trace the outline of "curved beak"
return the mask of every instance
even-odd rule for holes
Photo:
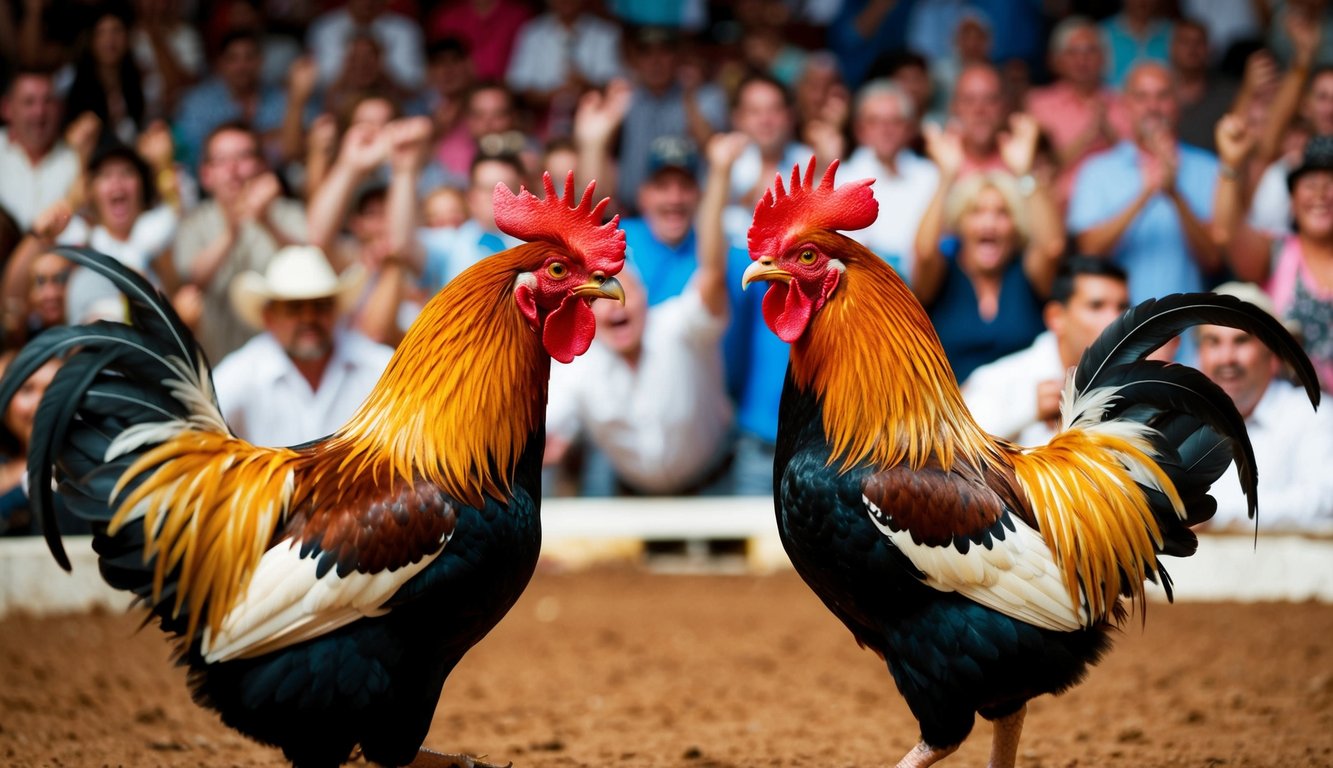
[[[622,285],[616,278],[604,276],[599,273],[593,276],[591,280],[573,289],[573,294],[577,296],[591,299],[613,299],[623,305],[625,301],[625,295]]]
[[[741,284],[743,289],[747,288],[753,281],[777,281],[789,283],[793,276],[788,272],[776,266],[772,257],[766,256],[754,262],[743,272]]]

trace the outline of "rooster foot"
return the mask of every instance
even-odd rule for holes
[[[413,762],[409,764],[408,768],[513,768],[513,763],[498,764],[486,762],[478,758],[463,754],[441,753],[422,748]]]

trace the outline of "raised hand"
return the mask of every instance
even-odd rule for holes
[[[434,126],[429,118],[422,116],[394,120],[384,127],[385,140],[388,145],[389,161],[394,170],[418,169],[424,164]]]
[[[1246,119],[1241,115],[1230,113],[1220,119],[1215,128],[1215,141],[1219,158],[1221,163],[1234,169],[1239,167],[1249,156],[1256,144],[1256,138]]]
[[[337,162],[346,164],[360,173],[367,173],[388,158],[389,146],[385,132],[376,126],[362,123],[349,126],[344,135]]]
[[[73,212],[69,203],[63,199],[57,201],[40,212],[35,218],[30,232],[40,240],[46,243],[53,243],[65,230],[72,218]]]
[[[579,101],[574,118],[573,132],[576,143],[583,145],[598,145],[608,143],[615,131],[619,128],[628,112],[632,98],[632,86],[624,79],[615,79],[607,84],[604,93],[594,89],[583,94]]]
[[[927,157],[934,162],[939,169],[941,176],[947,179],[955,178],[963,166],[964,155],[961,138],[957,133],[943,129],[932,123],[927,123],[922,127]]]
[[[92,153],[97,144],[101,129],[101,119],[91,112],[84,112],[70,124],[65,133],[65,141],[85,163]]]
[[[706,155],[710,169],[720,169],[729,170],[751,142],[750,136],[742,132],[716,133],[707,142]]]
[[[291,65],[288,76],[288,83],[289,97],[295,102],[305,104],[314,92],[318,82],[318,68],[313,56],[306,55],[298,58]]]
[[[147,126],[137,139],[137,150],[153,170],[160,170],[171,167],[174,162],[174,143],[169,128],[160,120],[155,120]]]
[[[237,219],[244,221],[253,221],[262,216],[269,206],[279,195],[281,191],[281,186],[275,174],[271,172],[266,172],[249,181],[246,185],[238,202]]]
[[[1031,172],[1039,136],[1039,127],[1037,121],[1030,115],[1020,112],[1014,112],[1009,119],[1009,130],[998,137],[999,151],[1004,164],[1017,176],[1023,176]]]

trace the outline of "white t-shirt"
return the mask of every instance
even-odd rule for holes
[[[216,394],[224,417],[237,435],[257,445],[270,446],[290,446],[325,437],[344,425],[373,389],[392,356],[392,350],[350,330],[336,333],[333,355],[326,368],[318,389],[314,391],[273,337],[267,333],[259,334],[219,363],[213,373]]]
[[[62,141],[58,141],[34,168],[27,154],[20,146],[10,142],[8,128],[0,128],[0,203],[23,231],[29,229],[40,212],[66,196],[72,184],[78,177],[81,163],[77,155]]]
[[[855,150],[845,164],[840,167],[838,174],[843,183],[868,178],[876,179],[872,189],[882,214],[866,229],[844,233],[874,252],[895,268],[904,280],[909,280],[915,256],[914,245],[917,227],[938,185],[938,170],[934,164],[908,150],[901,150],[895,159],[898,173],[893,175],[867,146]]]
[[[133,270],[150,277],[149,266],[173,241],[179,220],[174,208],[163,205],[142,213],[135,221],[127,240],[117,240],[104,226],[91,224],[80,216],[75,215],[57,240],[58,244],[85,246],[110,256]],[[66,298],[67,319],[72,323],[82,323],[100,319],[123,320],[124,307],[120,293],[109,280],[87,269],[76,269],[71,273]]]
[[[720,340],[728,322],[709,313],[692,284],[680,295],[664,301],[648,310],[638,367],[632,367],[621,357],[595,340],[589,351],[566,366],[553,362],[547,416],[548,433],[571,441],[582,431],[606,455],[621,478],[638,492],[661,494],[677,493],[691,486],[718,464],[725,450],[733,420],[733,410],[725,389]]]
[[[1053,380],[1064,382],[1067,372],[1063,370],[1056,338],[1052,332],[1044,331],[1030,346],[975,369],[961,387],[964,400],[979,426],[994,435],[1029,447],[1046,444],[1054,433],[1037,415],[1037,387],[1042,381]]]

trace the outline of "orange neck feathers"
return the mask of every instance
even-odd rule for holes
[[[428,303],[395,353],[378,385],[334,442],[346,449],[338,469],[350,468],[352,479],[368,469],[378,478],[381,470],[408,480],[417,475],[434,482],[451,495],[477,507],[486,495],[503,500],[509,491],[509,476],[531,437],[543,425],[550,363],[539,338],[522,316],[513,297],[515,275],[534,259],[532,251],[546,246],[528,244],[494,256],[464,272]]]
[[[813,232],[807,238],[848,265],[839,285],[811,322],[807,332],[792,346],[791,367],[796,385],[821,397],[825,435],[845,470],[864,460],[883,468],[905,462],[919,469],[933,453],[947,469],[957,458],[979,465],[996,461],[994,443],[973,420],[964,403],[938,338],[923,308],[898,275],[878,257],[850,239],[832,232]]]

